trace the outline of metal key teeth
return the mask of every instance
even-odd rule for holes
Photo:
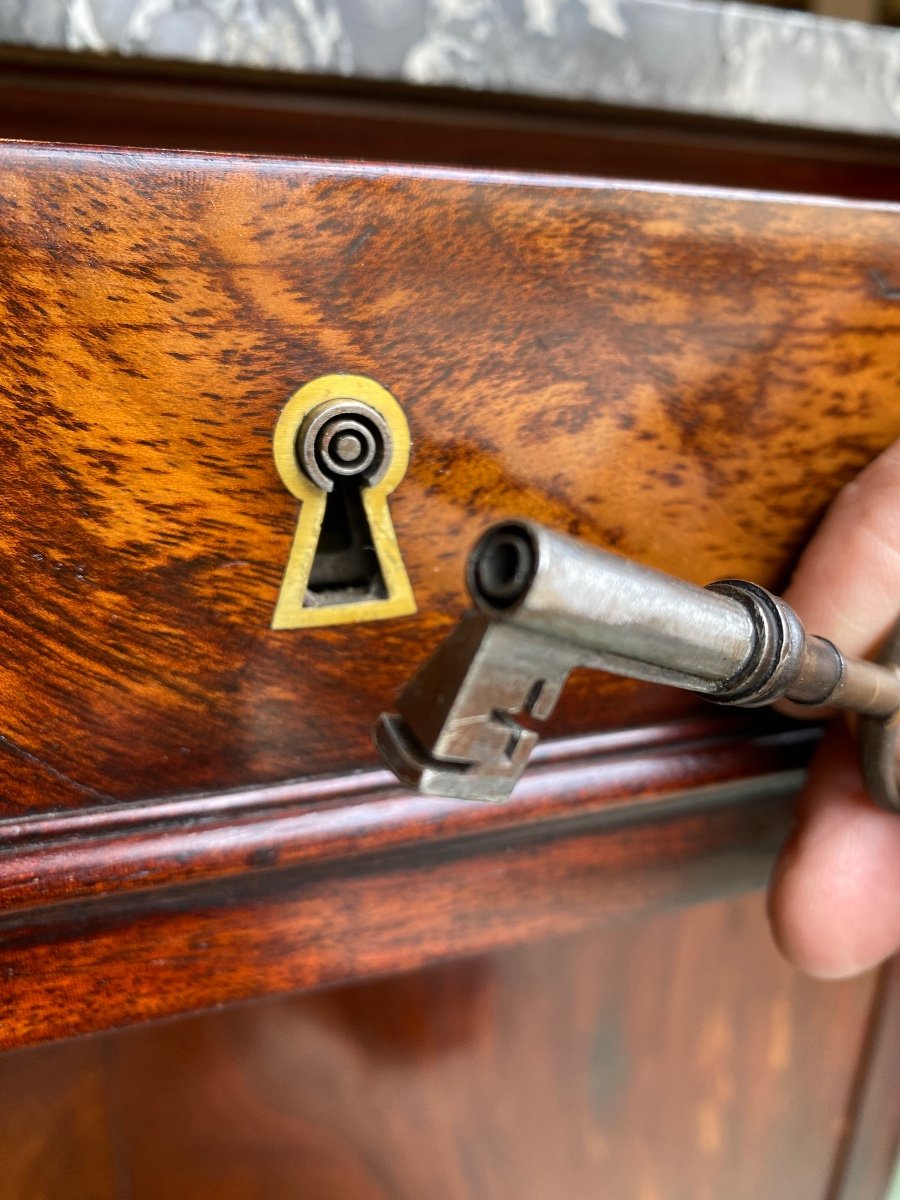
[[[383,714],[376,729],[376,741],[388,765],[402,781],[428,793],[464,798],[505,799],[521,774],[538,736],[515,719],[521,714],[544,721],[551,713],[568,674],[584,657],[580,651],[473,613],[465,616],[398,696],[398,715]]]

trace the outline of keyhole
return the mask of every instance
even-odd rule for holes
[[[325,510],[306,589],[305,604],[311,606],[383,599],[387,593],[360,492],[383,476],[392,449],[390,433],[382,417],[370,407],[353,402],[339,401],[317,407],[304,421],[297,438],[298,463],[312,482],[326,492]]]
[[[386,591],[357,483],[341,480],[327,497],[324,518],[307,586],[306,604],[335,603],[385,598]]]
[[[408,456],[408,432],[403,414],[392,395],[366,377],[330,376],[316,381],[297,392],[281,415],[276,432],[276,462],[285,484],[302,501],[301,515],[273,621],[274,629],[374,619],[414,612],[415,607],[387,507],[387,495],[401,478]],[[372,402],[334,393],[336,383],[352,384]],[[315,402],[324,391],[331,398]]]

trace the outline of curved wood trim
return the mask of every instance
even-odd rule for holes
[[[567,935],[607,920],[630,918],[665,907],[712,899],[762,886],[790,822],[787,781],[775,779],[751,798],[744,789],[704,795],[699,810],[679,801],[657,807],[654,820],[561,829],[542,839],[499,838],[482,842],[476,855],[457,842],[430,856],[406,852],[340,864],[336,869],[274,870],[202,887],[171,888],[152,905],[140,904],[140,895],[39,913],[0,937],[0,977],[4,982],[4,1017],[0,1027],[0,1047],[14,1047],[279,993],[412,970],[426,964],[542,938]]]
[[[432,859],[441,845],[464,842],[469,854],[498,837],[546,838],[573,826],[592,831],[614,818],[650,820],[661,804],[720,802],[725,793],[753,794],[774,782],[786,792],[796,787],[807,756],[820,731],[815,726],[764,727],[751,737],[727,717],[546,743],[510,802],[500,806],[428,798],[403,791],[387,773],[381,772],[142,805],[130,805],[0,823],[0,929],[30,910],[91,898],[100,903],[128,893],[205,883],[276,869],[356,863],[372,855],[406,850],[415,858]]]
[[[342,158],[547,171],[637,179],[891,200],[897,195],[900,166],[895,139],[792,129],[784,126],[593,104],[580,104],[434,87],[417,88],[320,77],[307,81],[277,73],[156,62],[30,50],[0,46],[0,137],[243,153]]]
[[[813,727],[742,727],[726,718],[701,728],[683,725],[548,744],[511,803],[503,806],[443,802],[401,793],[380,774],[238,794],[3,824],[9,838],[0,858],[0,979],[4,980],[0,1048],[9,1048],[272,994],[408,970],[432,962],[583,929],[599,922],[760,887],[790,823],[790,803],[818,731]]]

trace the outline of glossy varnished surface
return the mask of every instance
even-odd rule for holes
[[[126,63],[99,56],[38,55],[0,46],[0,137],[124,146],[319,157],[380,162],[456,164],[468,169],[503,168],[714,186],[769,189],[806,194],[895,200],[900,186],[900,154],[896,141],[852,135],[824,135],[756,124],[669,117],[643,109],[563,107],[553,102],[428,88],[365,87],[332,79],[292,80],[267,72],[219,71],[131,60]]]
[[[843,1171],[845,1130],[852,1113],[873,991],[872,977],[838,984],[805,982],[779,961],[769,942],[759,895],[459,962],[419,973],[0,1057],[0,1199],[7,1200],[286,1200],[550,1200],[757,1200],[761,1197],[824,1200]],[[867,1178],[852,1192],[853,1200],[882,1200],[891,1149],[867,1154]]]
[[[881,972],[853,1100],[853,1110],[847,1125],[846,1147],[835,1183],[834,1200],[854,1200],[871,1195],[879,1200],[892,1200],[900,1167],[900,1099],[896,1085],[897,1064],[900,1053],[900,957],[896,956]]]
[[[157,813],[137,811],[134,830],[115,829],[10,847],[2,856],[6,887],[0,924],[0,978],[4,982],[0,1048],[9,1048],[275,993],[363,979],[553,936],[761,886],[790,824],[789,801],[799,773],[788,769],[805,747],[724,747],[679,743],[665,753],[639,743],[622,755],[550,764],[527,780],[521,799],[508,809],[420,799],[407,795],[343,795],[309,806],[166,822]],[[711,785],[716,775],[747,777]],[[762,762],[774,773],[754,775]]]
[[[900,308],[879,286],[877,271],[890,281],[900,245],[900,214],[890,211],[552,182],[313,164],[8,147],[2,149],[0,292],[0,409],[5,477],[0,492],[0,686],[4,812],[11,815],[343,773],[372,763],[371,725],[411,666],[461,610],[463,553],[484,522],[512,513],[535,518],[699,581],[735,573],[777,584],[829,496],[900,429],[895,348]],[[274,633],[268,627],[297,515],[271,464],[271,433],[283,400],[304,381],[332,370],[367,373],[392,390],[409,414],[414,456],[391,506],[420,611],[415,618],[334,630]],[[617,681],[580,680],[571,686],[552,728],[560,735],[684,712],[682,697]]]
[[[737,573],[778,585],[830,495],[900,429],[897,356],[900,213],[870,208],[439,172],[7,146],[0,150],[0,922],[0,1047],[19,1046],[295,989],[335,989],[0,1058],[0,1200],[301,1197],[500,1199],[716,1200],[768,1196],[881,1200],[896,1129],[890,978],[873,1003],[871,979],[829,987],[803,982],[774,957],[756,897],[685,911],[681,906],[761,886],[790,823],[789,805],[817,731],[787,731],[763,716],[727,716],[666,691],[596,677],[575,679],[556,718],[540,756],[509,806],[494,808],[412,798],[374,769],[369,727],[400,681],[461,610],[463,553],[486,520],[530,516],[696,580]],[[391,506],[420,611],[408,620],[321,631],[274,633],[268,627],[297,517],[271,461],[271,432],[284,399],[304,381],[331,371],[365,372],[393,390],[410,416],[414,456]]]

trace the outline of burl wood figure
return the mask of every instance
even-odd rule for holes
[[[829,499],[899,432],[900,210],[883,206],[543,177],[5,143],[0,148],[0,1046],[18,1052],[0,1057],[0,1197],[506,1198],[877,1200],[883,1196],[900,1120],[892,1074],[900,1033],[891,973],[833,986],[803,982],[775,958],[755,894],[790,823],[790,804],[820,730],[767,715],[724,713],[685,693],[584,672],[568,686],[535,762],[506,806],[458,803],[405,794],[379,766],[370,736],[377,714],[465,607],[462,571],[468,546],[489,521],[526,516],[696,582],[740,575],[778,590]],[[412,439],[408,467],[389,495],[392,530],[416,611],[322,627],[271,628],[302,511],[273,461],[273,436],[288,399],[314,379],[363,376],[398,402]],[[25,1046],[267,996],[253,1006],[28,1050]],[[353,489],[337,525],[355,546],[372,515]],[[332,430],[335,462],[365,450],[364,430]],[[385,585],[383,561],[347,581],[365,600]]]

